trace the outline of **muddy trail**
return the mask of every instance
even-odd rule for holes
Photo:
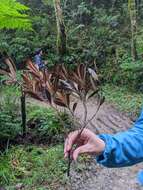
[[[90,161],[85,163],[84,165],[80,165],[79,163],[73,163],[71,167],[71,176],[68,185],[68,187],[61,187],[57,189],[62,190],[143,190],[143,186],[141,188],[137,182],[137,178],[136,178],[138,171],[142,169],[143,167],[142,163],[131,167],[119,168],[106,168],[98,164],[97,164],[95,159],[91,159]],[[100,133],[106,133],[113,134],[119,132],[124,131],[131,127],[133,123],[130,118],[123,113],[119,112],[113,105],[106,103],[104,103],[100,109],[96,117],[88,126],[91,130],[97,134]],[[95,100],[90,100],[88,103],[88,118],[91,118],[94,113],[97,106]],[[82,104],[79,103],[76,109],[76,114],[80,121],[83,117],[83,108]]]
[[[73,163],[72,167],[70,183],[68,189],[73,190],[139,190],[143,189],[143,187],[140,187],[137,182],[136,176],[138,171],[142,168],[142,164],[139,164],[132,167],[120,168],[117,169],[109,168],[102,167],[101,165],[97,164],[95,160],[93,158],[93,160],[85,164],[84,168],[80,170],[81,169],[74,169],[78,167],[78,164],[74,165]],[[109,133],[111,134],[119,132],[126,130],[131,127],[133,123],[125,114],[118,111],[117,110],[114,106],[106,103],[104,103],[101,108],[96,117],[88,127],[94,132],[97,133]],[[97,106],[94,100],[93,100],[88,103],[88,118],[92,118],[91,117],[94,113]],[[81,104],[79,104],[77,108],[76,113],[77,116],[80,120],[83,116],[83,108]],[[61,190],[63,189],[62,187]]]

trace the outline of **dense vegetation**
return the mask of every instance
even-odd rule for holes
[[[63,64],[72,70],[77,64],[81,63],[95,69],[99,75],[104,96],[108,102],[114,104],[119,110],[127,113],[132,119],[136,118],[140,110],[142,104],[143,80],[142,76],[143,72],[143,2],[140,0],[130,0],[126,1],[120,0],[69,0],[0,0],[0,68],[5,67],[4,62],[4,58],[11,57],[14,61],[18,70],[17,73],[18,82],[21,81],[21,73],[26,67],[26,59],[30,57],[33,61],[35,50],[38,48],[43,48],[43,59],[48,61],[47,68],[50,69],[53,65]],[[60,120],[54,110],[31,99],[26,99],[26,106],[27,120],[26,124],[27,130],[27,134],[23,138],[21,120],[21,107],[20,102],[21,92],[19,84],[8,86],[3,83],[7,78],[0,75],[0,174],[0,189],[4,187],[9,190],[18,189],[32,190],[57,189],[61,183],[65,184],[65,173],[67,166],[63,158],[63,147],[62,145],[66,131],[71,129],[71,121],[64,112],[61,116],[66,123],[64,127],[61,125]]]
[[[127,85],[130,87],[135,87],[138,89],[142,89],[142,81],[141,77],[142,73],[143,31],[142,27],[143,23],[143,1],[124,1],[120,0],[116,1],[113,0],[109,1],[92,1],[94,0],[86,1],[74,1],[76,0],[68,1],[60,1],[60,6],[62,10],[62,21],[63,21],[66,33],[66,51],[61,55],[57,51],[57,36],[58,28],[57,30],[58,23],[55,8],[56,1],[41,0],[39,1],[28,0],[30,1],[20,1],[30,8],[28,12],[32,21],[33,26],[33,30],[30,31],[26,30],[22,32],[18,31],[5,30],[0,35],[0,49],[3,51],[7,51],[15,60],[17,66],[22,67],[22,63],[25,58],[33,55],[34,52],[37,47],[42,47],[45,52],[45,57],[48,61],[48,67],[56,63],[63,62],[71,67],[80,62],[87,64],[93,65],[96,63],[102,75],[103,80],[117,84]],[[132,28],[136,28],[133,31]]]

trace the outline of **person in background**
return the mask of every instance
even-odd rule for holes
[[[44,61],[42,59],[43,52],[42,49],[38,48],[35,53],[34,60],[34,62],[37,68],[40,70],[44,69],[45,67]]]
[[[79,131],[78,130],[71,133],[69,135],[65,142],[64,153],[66,158],[68,156],[69,152],[72,152],[72,156],[75,161],[81,153],[87,153],[95,155],[96,159],[98,163],[103,165],[103,166],[112,168],[115,167],[122,167],[131,166],[138,163],[143,162],[143,109],[140,116],[132,128],[124,132],[121,132],[113,135],[107,134],[101,134],[97,136],[93,132],[88,129],[84,129],[79,139],[78,135]],[[141,185],[143,185],[143,171],[138,172],[138,180]],[[77,144],[76,149],[73,150],[74,144]],[[78,141],[77,139],[78,136]]]

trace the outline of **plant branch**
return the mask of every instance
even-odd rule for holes
[[[86,126],[95,118],[99,110],[102,105],[100,101],[97,108],[97,109],[94,115],[87,121]]]

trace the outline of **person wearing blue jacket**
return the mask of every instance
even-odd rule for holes
[[[107,134],[101,134],[97,136],[93,132],[88,129],[84,129],[80,137],[77,142],[77,137],[79,133],[79,131],[78,130],[71,133],[69,135],[65,142],[64,153],[66,158],[68,156],[69,152],[72,152],[72,156],[75,161],[79,155],[83,153],[95,154],[98,163],[102,164],[103,166],[112,168],[115,167],[120,167],[131,166],[138,163],[143,162],[143,109],[140,116],[132,128],[124,132],[121,132],[113,135]],[[141,185],[143,185],[143,171],[138,174],[138,179]],[[72,150],[72,148],[75,143],[77,144],[76,149]]]
[[[43,61],[42,58],[43,53],[42,49],[38,48],[35,53],[34,60],[35,65],[36,65],[39,70],[43,69],[45,66]]]

